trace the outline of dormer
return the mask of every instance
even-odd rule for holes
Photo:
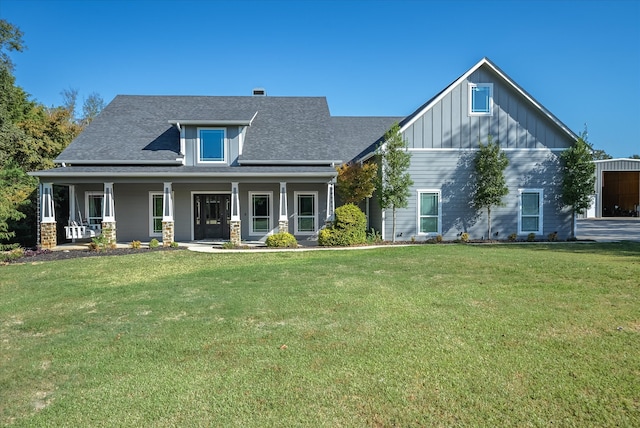
[[[180,154],[184,160],[184,164],[188,166],[228,166],[237,165],[238,157],[242,152],[246,130],[251,124],[258,112],[240,114],[236,119],[172,119],[167,121],[178,129],[180,133]]]

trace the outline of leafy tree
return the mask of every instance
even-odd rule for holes
[[[561,160],[563,164],[562,189],[562,198],[564,203],[572,208],[572,219],[571,238],[575,237],[575,217],[576,213],[582,213],[590,206],[591,200],[591,196],[594,192],[595,180],[595,165],[593,162],[593,157],[592,148],[586,140],[587,136],[586,132],[583,132],[573,145],[561,154]]]
[[[102,97],[97,93],[93,91],[83,103],[83,113],[82,122],[83,126],[88,124],[102,111],[105,106],[105,103]]]
[[[22,38],[23,34],[19,28],[14,26],[4,19],[0,19],[0,67],[8,68],[10,72],[13,68],[13,64],[8,54],[8,51],[13,51],[22,52],[25,48],[25,46]]]
[[[410,175],[407,171],[410,165],[411,155],[407,150],[407,146],[400,131],[399,123],[395,123],[385,134],[384,141],[378,148],[378,153],[381,163],[381,174],[379,175],[377,184],[379,204],[382,209],[391,208],[393,213],[392,239],[394,243],[396,239],[396,210],[399,208],[406,208],[408,205],[408,200],[410,195],[409,190],[413,184]]]
[[[630,159],[640,159],[640,155],[638,154],[634,154],[630,156]]]
[[[10,160],[0,169],[0,241],[7,241],[15,236],[15,232],[9,229],[9,220],[18,220],[22,219],[26,216],[19,210],[20,206],[24,205],[33,188],[37,183],[35,179],[27,175],[14,161]],[[11,245],[4,245],[0,243],[0,251]]]
[[[592,152],[592,156],[593,160],[603,160],[612,159],[612,156],[607,153],[603,150],[599,149],[593,149]]]
[[[478,210],[486,208],[487,212],[488,226],[488,239],[491,239],[491,210],[493,206],[504,206],[502,200],[508,193],[504,171],[509,163],[506,155],[500,148],[498,142],[494,142],[490,134],[486,146],[479,141],[479,150],[474,160],[476,182],[473,200],[474,205]]]
[[[363,164],[357,163],[346,163],[336,168],[338,173],[336,189],[340,197],[344,203],[349,203],[358,204],[366,198],[371,197],[375,189],[375,183],[378,166],[374,163],[367,163]]]

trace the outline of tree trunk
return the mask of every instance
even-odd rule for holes
[[[393,216],[392,223],[393,221],[392,230],[392,242],[395,243],[396,241],[396,209],[394,204],[392,211],[393,209]]]
[[[576,219],[575,217],[576,213],[572,206],[572,215],[571,234],[571,239],[575,239],[576,237],[575,231]]]
[[[491,238],[491,208],[489,207],[487,207],[488,217],[488,234],[487,239],[490,240]]]

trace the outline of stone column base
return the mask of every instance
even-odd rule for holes
[[[106,238],[109,243],[116,243],[116,222],[102,222],[101,226],[102,230],[101,231],[102,235]]]
[[[48,222],[46,223],[41,223],[41,240],[40,245],[42,249],[51,249],[57,246],[57,231],[56,222]]]
[[[174,240],[174,222],[172,221],[163,221],[162,224],[162,241],[163,247],[167,247],[171,245],[171,244]]]
[[[288,224],[288,220],[279,221],[278,231],[281,232],[287,232],[289,231]]]
[[[230,221],[230,242],[235,246],[240,246],[241,244],[241,221],[237,220],[234,220]]]

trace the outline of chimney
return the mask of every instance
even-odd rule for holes
[[[266,96],[266,90],[263,88],[254,88],[252,92],[252,95],[255,96]]]

